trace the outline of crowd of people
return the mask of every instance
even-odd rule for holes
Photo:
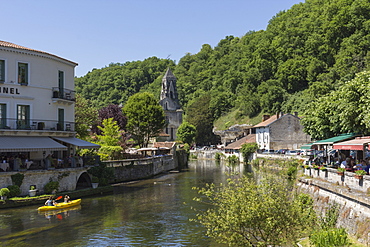
[[[348,171],[365,170],[367,174],[369,174],[370,166],[370,159],[368,158],[362,159],[358,162],[356,162],[356,160],[351,157],[348,157],[340,163],[340,167],[343,168],[344,168]]]

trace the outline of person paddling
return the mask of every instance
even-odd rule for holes
[[[46,206],[55,206],[55,201],[53,200],[53,196],[50,196],[49,198],[45,203]]]
[[[69,203],[70,201],[70,197],[67,195],[65,195],[64,198],[64,203]]]

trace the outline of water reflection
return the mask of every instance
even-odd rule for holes
[[[211,160],[189,162],[189,170],[179,173],[170,173],[156,178],[122,184],[115,187],[113,195],[109,195],[83,199],[80,207],[58,212],[50,212],[39,214],[36,207],[29,207],[10,209],[0,211],[0,240],[3,246],[129,246],[221,246],[214,243],[205,236],[205,229],[196,223],[188,221],[196,215],[190,207],[194,206],[200,209],[206,209],[206,205],[200,205],[192,200],[198,193],[191,187],[201,187],[208,183],[220,183],[225,181],[230,173],[236,172],[242,175],[245,171],[243,165],[231,167],[221,164],[217,165]]]

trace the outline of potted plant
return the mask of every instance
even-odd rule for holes
[[[29,196],[32,197],[36,196],[36,194],[38,190],[37,190],[35,185],[31,185],[29,191]]]
[[[326,171],[327,169],[327,167],[323,166],[322,165],[319,169],[322,171]]]
[[[94,176],[92,178],[92,186],[93,188],[97,188],[99,184],[99,178]]]
[[[337,174],[341,176],[343,176],[345,171],[345,168],[339,167],[337,169]]]
[[[308,165],[305,165],[304,168],[306,169],[310,169],[312,168]]]
[[[355,173],[355,178],[359,179],[363,179],[363,176],[367,174],[365,170],[356,170]]]
[[[313,165],[313,169],[315,170],[319,170],[319,166],[317,165]]]
[[[8,195],[10,194],[10,190],[7,188],[3,188],[1,189],[0,190],[0,195],[2,200],[6,200]]]

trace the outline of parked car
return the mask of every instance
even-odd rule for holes
[[[261,153],[265,154],[274,154],[274,150],[266,150]]]
[[[297,155],[297,151],[295,150],[288,150],[284,153],[287,155]]]
[[[287,150],[288,152],[288,149],[287,149],[280,149],[280,151],[279,149],[277,153],[280,154],[285,154]]]

